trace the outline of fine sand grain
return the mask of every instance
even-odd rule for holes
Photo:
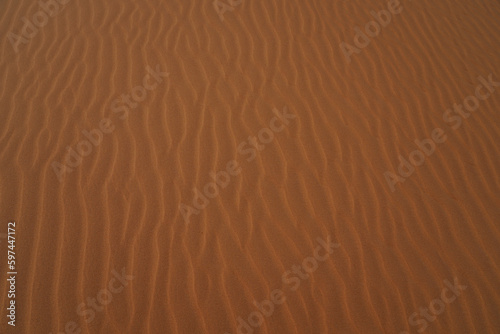
[[[348,0],[165,0],[109,1],[41,0],[47,15],[36,0],[0,1],[0,333],[195,334],[199,333],[338,334],[396,333],[500,334],[500,2],[496,0]],[[7,223],[15,221],[15,298],[9,297]],[[11,300],[15,300],[15,327],[9,325],[8,310]]]

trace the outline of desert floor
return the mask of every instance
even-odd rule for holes
[[[500,334],[500,2],[496,0],[373,0],[141,0],[131,1],[21,0],[0,2],[0,332],[4,333],[273,334],[354,334],[389,333]]]

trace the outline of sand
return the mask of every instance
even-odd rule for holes
[[[204,1],[169,0],[111,1],[48,1],[45,15],[37,1],[1,1],[0,6],[0,102],[0,277],[1,333],[333,333],[459,333],[500,334],[500,85],[500,1],[405,0],[397,1],[340,0]],[[15,222],[15,296],[10,296],[8,257],[8,222]],[[15,321],[8,317],[11,300],[15,301]]]

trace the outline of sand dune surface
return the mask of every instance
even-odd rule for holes
[[[500,41],[500,2],[495,0],[464,1],[396,0],[282,0],[130,1],[25,0],[0,2],[0,103],[0,333],[136,333],[140,334],[253,333],[321,334],[412,333],[500,334]]]

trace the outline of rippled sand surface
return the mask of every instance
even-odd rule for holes
[[[276,333],[317,334],[418,333],[499,334],[500,326],[500,1],[463,1],[274,0],[266,1],[235,0],[205,1],[171,0],[48,1],[44,15],[38,1],[0,1],[0,277],[1,333],[180,333]],[[8,324],[9,289],[7,259],[8,223],[16,221],[15,327]]]

